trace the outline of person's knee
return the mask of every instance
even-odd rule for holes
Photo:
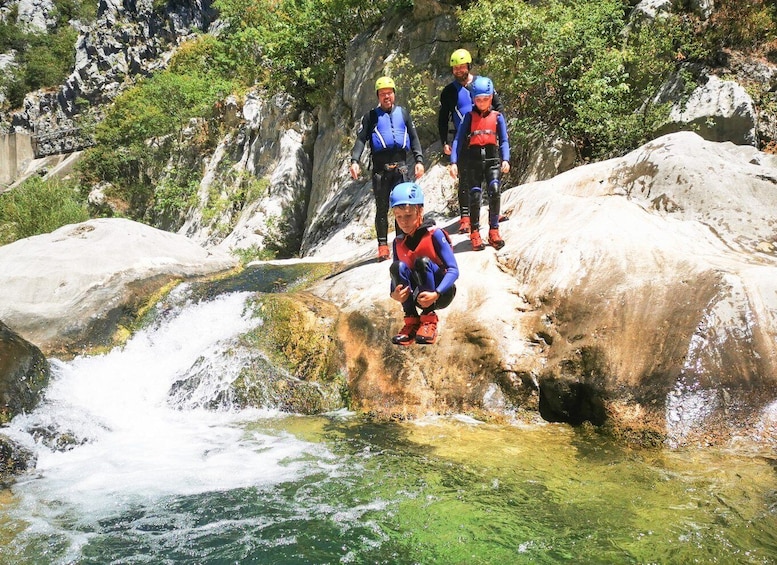
[[[395,261],[391,263],[389,268],[390,276],[392,280],[395,284],[400,280],[400,268],[401,262]]]
[[[414,271],[421,273],[432,272],[432,264],[431,260],[427,257],[419,257],[415,259],[414,266]]]

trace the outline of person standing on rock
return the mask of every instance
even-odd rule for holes
[[[414,169],[414,179],[419,179],[424,173],[423,154],[416,129],[408,110],[395,104],[395,82],[389,77],[383,76],[376,80],[375,88],[379,105],[363,115],[355,144],[352,151],[349,172],[354,180],[358,179],[360,172],[359,160],[366,144],[370,145],[372,166],[372,188],[376,205],[375,227],[378,241],[378,261],[389,260],[388,235],[388,220],[389,194],[397,184],[409,180],[407,162],[408,153],[412,153],[415,162]]]
[[[453,81],[444,87],[440,95],[440,105],[438,113],[438,133],[444,153],[450,156],[452,151],[451,143],[464,117],[472,108],[471,86],[477,77],[471,73],[472,65],[472,55],[465,49],[457,49],[451,54],[450,61],[451,71],[454,77]],[[470,233],[471,228],[469,210],[469,188],[459,183],[457,192],[460,214],[459,233]],[[497,92],[493,92],[492,105],[495,110],[502,113],[503,107]],[[452,122],[453,129],[449,129]]]
[[[391,298],[401,303],[404,314],[404,325],[397,335],[393,336],[392,341],[396,345],[431,344],[436,342],[438,334],[438,317],[435,311],[446,307],[452,302],[456,292],[455,282],[460,274],[449,237],[445,230],[436,228],[433,220],[424,220],[424,197],[421,187],[413,182],[405,182],[397,185],[390,194],[390,203],[397,225],[401,231],[394,240],[393,251],[394,260],[390,266],[391,284]]]
[[[465,115],[453,141],[451,156],[450,174],[455,179],[459,174],[458,164],[461,164],[460,186],[468,187],[469,209],[471,228],[470,239],[473,249],[478,251],[485,248],[479,232],[483,185],[486,185],[489,208],[489,220],[488,243],[496,249],[502,248],[505,243],[499,232],[501,193],[501,175],[510,172],[510,150],[506,122],[502,114],[492,107],[494,88],[491,79],[479,75],[473,82],[471,87],[474,103],[473,109]]]

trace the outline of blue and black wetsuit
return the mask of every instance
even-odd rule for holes
[[[405,316],[417,317],[419,307],[422,315],[447,307],[452,301],[456,292],[455,282],[458,278],[459,272],[454,253],[447,235],[444,230],[436,228],[433,220],[425,220],[422,224],[411,236],[401,235],[394,240],[394,261],[390,267],[392,292],[399,283],[411,289],[411,295],[402,305]],[[440,294],[438,301],[426,308],[421,308],[417,303],[418,294],[423,291],[435,291]]]
[[[391,111],[387,112],[378,107],[365,114],[362,118],[356,141],[351,156],[351,161],[358,161],[365,147],[369,142],[372,165],[372,187],[376,205],[375,228],[379,245],[387,245],[389,197],[391,190],[399,183],[412,180],[413,175],[408,173],[407,159],[408,153],[412,153],[415,163],[423,163],[423,155],[416,128],[408,111],[402,107],[395,105]]]
[[[502,114],[492,109],[482,114],[476,107],[465,116],[453,142],[451,157],[451,163],[456,163],[459,168],[459,186],[467,188],[471,223],[473,231],[479,228],[480,211],[482,200],[482,187],[485,182],[489,201],[489,228],[498,228],[501,202],[501,162],[510,160],[510,150],[506,122]]]

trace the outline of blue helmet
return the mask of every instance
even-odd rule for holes
[[[403,205],[423,205],[424,201],[423,192],[420,186],[414,182],[404,182],[395,186],[393,190],[391,191],[389,199],[391,208]]]
[[[483,95],[494,95],[494,88],[492,80],[490,78],[482,76],[477,76],[473,81],[470,88],[471,88],[472,98]]]

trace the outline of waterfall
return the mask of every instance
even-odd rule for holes
[[[13,419],[8,434],[37,453],[37,466],[32,475],[21,479],[14,488],[26,521],[37,514],[47,527],[75,515],[97,521],[169,497],[273,484],[305,476],[304,457],[314,450],[320,457],[323,448],[297,439],[289,434],[267,435],[246,425],[259,419],[283,417],[274,410],[203,410],[190,400],[184,407],[171,401],[171,386],[195,366],[200,377],[206,364],[210,385],[197,387],[204,394],[213,394],[235,377],[240,359],[222,355],[235,341],[238,335],[256,327],[262,321],[245,314],[245,302],[250,293],[232,293],[195,304],[183,298],[185,290],[178,291],[180,305],[163,311],[152,326],[136,333],[125,345],[102,355],[76,358],[68,362],[52,360],[52,381],[41,404],[34,412]]]

